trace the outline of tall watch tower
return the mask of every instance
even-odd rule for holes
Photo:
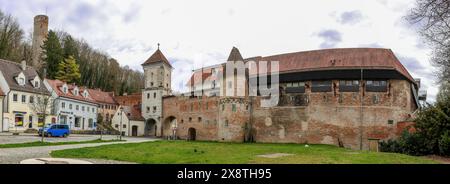
[[[171,94],[171,75],[173,67],[171,65],[159,48],[159,43],[158,45],[158,49],[142,64],[144,72],[145,82],[144,89],[142,93],[142,115],[145,119],[145,136],[162,136],[161,132],[162,122],[162,97]]]

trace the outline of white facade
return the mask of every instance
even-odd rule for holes
[[[57,115],[58,123],[63,124],[68,124],[72,130],[96,130],[97,116],[98,107],[96,104],[83,102],[62,97],[58,97],[55,101],[54,109],[54,113]]]
[[[55,100],[54,101],[53,113],[57,116],[57,123],[61,124],[65,124],[69,125],[70,129],[75,130],[96,130],[98,108],[98,104],[91,102],[80,100],[70,98],[58,95],[56,91],[50,85],[46,79],[44,83],[48,89]],[[72,91],[66,89],[66,93],[79,92],[80,97],[86,98],[90,96],[86,89],[82,93],[77,87]],[[67,88],[66,84],[61,88]]]
[[[3,101],[4,97],[2,96],[0,96],[0,132],[3,132],[3,120],[4,118],[3,113],[4,115],[3,110]]]
[[[56,121],[55,116],[51,115],[50,104],[46,113],[47,115],[44,120],[43,115],[41,112],[34,112],[37,110],[32,108],[32,106],[37,106],[37,98],[47,98],[49,97],[47,89],[42,85],[42,81],[39,77],[34,69],[26,66],[26,62],[22,60],[21,64],[10,61],[0,60],[0,87],[5,95],[3,98],[1,110],[2,114],[0,122],[0,131],[5,132],[22,132],[28,129],[37,129],[45,124],[48,124]]]
[[[144,121],[136,120],[132,120],[127,116],[126,111],[124,111],[119,108],[118,109],[114,115],[111,122],[112,127],[120,132],[122,132],[122,135],[127,136],[144,136],[145,134],[145,123]]]
[[[156,136],[160,136],[161,129],[162,107],[162,96],[170,95],[171,91],[171,77],[172,67],[165,63],[161,61],[161,62],[149,64],[143,66],[144,72],[145,84],[145,88],[142,93],[142,115],[147,121],[148,125],[146,126],[147,132],[154,132],[154,129],[156,129]]]
[[[33,93],[14,90],[10,90],[4,100],[5,107],[4,109],[2,130],[6,132],[6,131],[15,132],[19,131],[20,132],[24,131],[28,129],[37,129],[45,124],[52,123],[56,121],[55,116],[51,115],[47,115],[45,122],[31,107],[31,103],[41,96]],[[47,110],[47,114],[52,114],[50,104]]]

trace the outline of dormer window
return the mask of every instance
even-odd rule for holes
[[[25,75],[21,72],[15,77],[17,83],[22,86],[26,84],[26,79]]]
[[[63,86],[63,91],[66,95],[67,94],[68,90],[67,86]]]
[[[78,96],[79,92],[78,88],[75,88],[73,92],[75,96]]]
[[[35,88],[39,88],[40,86],[40,85],[39,81],[34,81],[34,86]]]
[[[25,85],[25,79],[21,77],[19,77],[18,82],[19,85]]]
[[[88,92],[86,91],[83,92],[83,97],[87,98],[88,96]]]

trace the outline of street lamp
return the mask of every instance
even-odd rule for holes
[[[123,111],[123,107],[120,107],[121,116],[120,121],[119,132],[120,130],[119,134],[120,132],[119,140],[122,140],[122,119]]]

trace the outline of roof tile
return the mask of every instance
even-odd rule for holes
[[[45,79],[47,82],[58,96],[76,100],[93,103],[97,103],[92,97],[87,88],[83,87],[78,87],[79,91],[79,94],[75,96],[73,91],[77,86],[73,84],[67,84],[69,91],[66,93],[63,92],[61,88],[65,83],[65,82],[59,80],[55,80]],[[85,90],[88,90],[89,95],[85,98],[82,94]]]
[[[12,90],[25,91],[23,92],[37,93],[50,94],[44,85],[40,85],[40,87],[36,88],[31,84],[30,80],[35,78],[38,74],[35,69],[29,66],[26,67],[26,70],[22,70],[20,63],[18,63],[11,61],[0,59],[0,70],[3,74],[8,85]],[[22,71],[26,78],[26,82],[23,86],[18,84],[15,78],[19,74],[21,73]]]
[[[156,52],[152,54],[149,59],[148,59],[141,65],[145,65],[154,63],[163,62],[167,64],[171,67],[173,66],[170,63],[161,51],[159,49],[155,51]]]
[[[117,104],[117,102],[115,101],[111,92],[106,92],[102,91],[99,89],[88,89],[88,92],[90,95],[96,102],[101,103],[113,104]]]

